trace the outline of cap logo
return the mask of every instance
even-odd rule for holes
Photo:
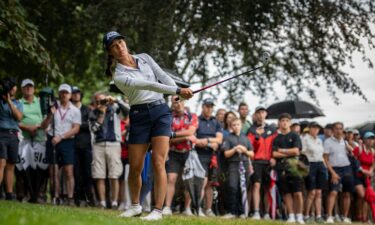
[[[107,34],[106,39],[107,41],[112,37],[118,34],[116,33],[118,32],[113,31],[108,33]]]

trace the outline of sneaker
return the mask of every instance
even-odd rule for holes
[[[305,224],[305,223],[302,217],[300,218],[299,218],[295,221],[299,224]]]
[[[233,214],[229,213],[227,214],[226,214],[220,218],[227,219],[232,219],[237,217]]]
[[[326,223],[330,223],[331,224],[335,223],[334,218],[331,216],[329,216],[325,222]]]
[[[341,223],[342,221],[341,217],[338,215],[337,214],[334,218],[334,222],[337,223]]]
[[[317,217],[319,218],[316,218],[315,222],[318,223],[324,223],[324,219],[321,217]]]
[[[201,208],[199,208],[198,215],[200,217],[205,217],[207,216],[203,213],[203,209]]]
[[[125,211],[126,209],[126,204],[123,202],[119,205],[118,210],[121,211]]]
[[[351,224],[351,219],[347,217],[344,217],[342,221],[342,222],[347,224]]]
[[[167,207],[164,207],[162,211],[162,215],[163,215],[167,216],[172,215],[172,211],[171,208],[166,206]]]
[[[111,209],[115,209],[118,208],[118,202],[116,201],[112,201],[111,205]]]
[[[186,208],[185,209],[183,212],[184,215],[187,216],[193,216],[193,214],[190,207]]]
[[[16,199],[16,195],[13,193],[6,193],[5,196],[5,200],[10,201],[15,201]]]
[[[263,217],[264,220],[270,220],[271,219],[269,213],[265,213]]]
[[[260,220],[261,218],[259,212],[255,212],[251,218],[251,219],[256,220]]]
[[[314,223],[315,222],[313,217],[305,217],[304,220],[307,224]]]
[[[205,213],[206,216],[211,217],[215,217],[216,216],[212,210],[213,209],[207,209]]]
[[[142,213],[142,206],[138,205],[131,205],[130,207],[121,214],[120,213],[120,217],[133,217],[140,216]]]
[[[288,218],[289,219],[285,222],[288,223],[296,223],[295,217],[292,217]]]
[[[151,211],[151,213],[144,217],[141,217],[141,220],[148,221],[152,221],[161,220],[162,218],[162,211],[160,210],[155,209]]]
[[[106,209],[106,202],[104,201],[100,201],[99,206],[101,209]]]
[[[247,217],[247,215],[245,214],[241,214],[239,217],[239,218],[244,219],[248,218]]]
[[[68,198],[65,204],[68,206],[74,207],[75,205],[76,207],[75,200],[72,198]]]

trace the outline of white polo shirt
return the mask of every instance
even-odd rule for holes
[[[339,139],[334,138],[333,136],[325,140],[324,145],[324,154],[328,154],[329,156],[329,161],[332,167],[341,167],[350,166],[350,162],[347,155],[346,147],[345,142],[343,138]]]
[[[70,102],[69,102],[67,107],[65,108],[61,107],[60,102],[58,102],[58,108],[54,114],[55,130],[55,136],[62,135],[72,129],[73,125],[77,124],[81,125],[81,114],[80,110],[76,107]],[[53,136],[52,123],[51,123],[48,132],[49,136]]]
[[[324,149],[322,141],[319,137],[314,138],[314,137],[309,134],[306,134],[306,135],[302,137],[302,153],[308,158],[309,162],[323,162],[324,159],[323,158]]]

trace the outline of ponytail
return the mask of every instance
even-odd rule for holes
[[[112,72],[111,68],[113,65],[114,61],[113,56],[109,55],[108,55],[107,60],[107,67],[105,73],[107,77],[112,77]]]

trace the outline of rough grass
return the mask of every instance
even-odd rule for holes
[[[179,216],[179,215],[167,217],[160,221],[146,222],[143,221],[138,218],[132,218],[126,219],[118,217],[120,211],[110,210],[103,210],[95,208],[81,208],[46,205],[30,204],[26,203],[12,202],[0,200],[0,225],[80,225],[120,225],[129,224],[133,225],[142,224],[184,224],[182,225],[193,224],[212,225],[217,224],[221,225],[238,224],[256,224],[254,225],[284,224],[280,222],[270,221],[254,221],[250,219],[234,219],[228,220],[217,217],[218,218],[203,218]]]

